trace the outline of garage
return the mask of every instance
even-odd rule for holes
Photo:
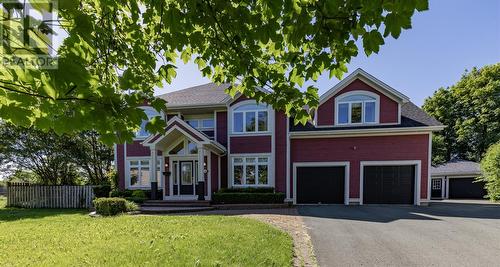
[[[415,186],[415,165],[399,165],[395,166],[363,166],[363,204],[414,204]]]
[[[297,204],[344,204],[345,182],[345,166],[309,166],[307,167],[297,167],[296,172]]]
[[[464,178],[449,178],[449,199],[482,199],[486,194],[486,190],[484,189],[485,183],[483,182],[474,182],[476,178],[470,177]]]

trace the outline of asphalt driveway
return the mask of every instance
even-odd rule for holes
[[[434,204],[428,207],[400,206],[344,206],[340,205],[324,206],[302,206],[297,209],[302,216],[310,234],[319,266],[481,266],[497,266],[500,262],[500,205],[465,204],[449,203],[446,204]]]

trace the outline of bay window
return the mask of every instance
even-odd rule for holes
[[[269,185],[269,157],[234,157],[232,160],[233,185],[238,186],[242,185],[251,186],[265,186]]]
[[[369,124],[378,122],[377,113],[378,115],[378,101],[377,97],[371,95],[365,94],[353,94],[343,97],[339,97],[336,101],[336,124],[342,125],[343,124]]]

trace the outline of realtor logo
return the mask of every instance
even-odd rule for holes
[[[0,4],[0,11],[2,16],[2,20],[0,24],[0,36],[2,43],[0,55],[1,64],[7,68],[40,69],[53,69],[57,68],[56,48],[53,41],[59,24],[57,13],[57,0],[3,0]]]

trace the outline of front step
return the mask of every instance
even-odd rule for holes
[[[209,207],[210,205],[210,201],[206,200],[205,201],[185,200],[147,200],[140,206],[143,207]]]
[[[196,212],[213,210],[215,208],[213,207],[184,207],[176,206],[178,207],[158,206],[154,207],[148,206],[141,206],[140,211],[143,214],[164,214],[179,213],[183,213]]]

